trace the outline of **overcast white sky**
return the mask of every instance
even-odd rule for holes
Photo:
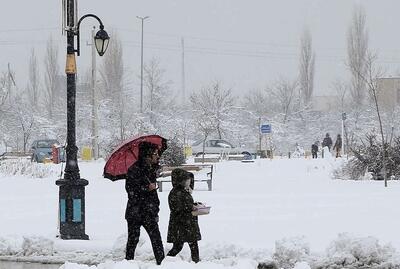
[[[166,79],[172,80],[174,89],[181,89],[181,37],[185,38],[186,91],[197,90],[215,80],[220,80],[225,86],[233,88],[237,92],[264,87],[272,81],[280,77],[293,78],[297,77],[299,44],[300,35],[306,25],[310,28],[313,38],[313,44],[316,55],[316,71],[315,90],[318,95],[326,95],[333,80],[347,76],[347,71],[344,63],[346,52],[346,35],[353,6],[360,2],[366,9],[371,47],[379,52],[380,62],[388,71],[388,75],[398,75],[400,60],[400,31],[400,0],[394,0],[246,0],[147,0],[143,1],[133,0],[78,0],[80,16],[91,12],[102,18],[107,30],[116,30],[123,44],[125,63],[133,82],[130,87],[138,91],[139,85],[137,77],[140,72],[140,22],[135,16],[151,16],[145,23],[145,61],[153,57],[158,58],[162,66],[167,70]],[[3,0],[0,12],[0,71],[6,71],[8,62],[16,72],[16,79],[19,87],[25,87],[27,81],[29,53],[33,46],[36,50],[42,63],[47,40],[51,34],[60,46],[59,54],[61,70],[64,70],[65,54],[65,37],[61,35],[61,0],[41,0],[33,1],[21,0],[7,1]],[[78,73],[83,74],[90,62],[90,50],[86,43],[89,37],[91,27],[96,24],[94,20],[87,19],[82,23],[81,34],[81,55],[78,59]]]

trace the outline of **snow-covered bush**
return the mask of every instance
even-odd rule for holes
[[[4,237],[0,237],[0,256],[15,255],[20,251],[20,247],[21,243],[17,241],[21,241],[16,238]]]
[[[308,243],[306,243],[304,237],[294,237],[290,238],[286,238],[279,240],[275,242],[275,252],[273,256],[274,259],[278,264],[280,268],[293,268],[297,262],[303,261],[307,259],[310,253],[310,249]]]
[[[336,173],[343,174],[342,178],[356,180],[365,179],[369,177],[368,173],[371,173],[374,179],[383,179],[381,172],[383,166],[382,157],[382,144],[373,133],[366,136],[366,141],[361,141],[361,144],[352,146],[351,150],[354,155],[345,166],[340,169],[342,170]],[[393,140],[393,144],[386,144],[386,168],[388,179],[400,179],[400,137],[398,137]]]
[[[400,264],[394,265],[396,263],[393,259],[395,255],[395,249],[389,245],[380,245],[377,239],[372,237],[353,237],[346,233],[339,234],[338,238],[330,244],[326,251],[327,257],[324,259],[319,261],[314,264],[313,268],[321,269],[346,268],[399,268]]]
[[[359,161],[354,157],[350,157],[348,161],[343,163],[343,164],[336,168],[332,171],[332,175],[334,179],[351,180],[372,180],[373,178],[372,173],[367,171],[367,167],[359,167]]]
[[[45,164],[33,162],[27,159],[12,159],[0,161],[0,174],[9,175],[14,176],[12,175],[25,176],[35,178],[56,177],[60,172],[61,165],[49,164]]]
[[[45,255],[49,256],[53,254],[54,250],[54,243],[52,240],[39,236],[32,236],[28,237],[24,237],[23,239],[22,248],[22,252],[24,256],[37,255]]]

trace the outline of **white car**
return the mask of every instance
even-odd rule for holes
[[[251,155],[252,151],[242,148],[234,147],[232,144],[225,140],[219,139],[209,139],[205,141],[203,150],[203,140],[198,141],[193,144],[192,147],[192,152],[196,157],[202,155],[203,153],[208,154],[240,154]]]

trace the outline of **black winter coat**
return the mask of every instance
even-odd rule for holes
[[[127,192],[128,196],[127,209],[126,207],[125,217],[127,220],[131,220],[136,219],[143,220],[147,218],[158,218],[159,207],[160,203],[157,192],[157,190],[148,191],[149,183],[156,183],[156,169],[147,164],[143,162],[138,161],[131,166],[128,170],[125,188]]]
[[[331,138],[329,137],[325,137],[323,140],[322,145],[323,147],[326,146],[330,149],[333,143]]]
[[[318,146],[316,144],[312,144],[312,153],[317,153],[318,151]]]
[[[197,216],[193,216],[191,213],[193,209],[194,202],[192,197],[190,193],[185,190],[183,186],[175,186],[170,192],[168,199],[170,211],[170,218],[168,228],[167,243],[186,242],[193,242],[201,240],[201,235],[198,223],[198,219]]]

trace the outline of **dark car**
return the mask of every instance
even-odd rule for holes
[[[44,139],[40,140],[35,140],[32,145],[31,147],[32,151],[32,161],[34,161],[40,163],[44,162],[45,159],[52,159],[52,146],[55,145],[60,145],[60,143],[55,139]],[[63,156],[62,155],[60,159],[62,160]]]

